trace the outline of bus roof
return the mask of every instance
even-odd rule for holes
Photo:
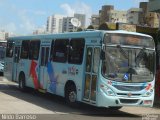
[[[135,35],[141,36],[148,37],[152,38],[152,36],[146,34],[135,32],[130,32],[123,30],[116,30],[112,31],[107,31],[107,33],[115,33],[119,34],[117,33],[122,34]]]
[[[56,38],[54,39],[63,38],[61,39],[65,38],[69,38],[74,37],[72,38],[76,37],[74,38],[79,37],[95,37],[104,35],[106,33],[111,33],[126,34],[135,35],[144,36],[152,38],[150,35],[148,35],[140,33],[134,32],[130,32],[122,30],[107,31],[105,30],[92,30],[90,31],[73,32],[60,33],[56,34],[47,34],[35,35],[23,36],[9,37],[9,40],[25,40],[40,39],[45,39]]]

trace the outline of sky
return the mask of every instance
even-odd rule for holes
[[[11,32],[15,34],[22,35],[30,34],[35,30],[39,28],[45,28],[47,20],[47,17],[55,14],[59,14],[67,16],[73,16],[74,13],[79,13],[86,14],[86,21],[87,25],[89,25],[91,16],[93,14],[98,14],[99,11],[103,5],[114,5],[114,9],[117,10],[127,10],[134,7],[139,7],[139,2],[148,2],[148,0],[0,0],[0,30],[4,30],[8,32]]]

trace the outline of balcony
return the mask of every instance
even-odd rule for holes
[[[148,7],[149,11],[154,12],[160,12],[160,0],[149,0]]]

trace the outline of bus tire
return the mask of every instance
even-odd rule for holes
[[[76,86],[74,84],[70,84],[72,85],[67,86],[65,93],[65,98],[68,105],[72,107],[76,107],[77,105],[76,98],[77,100],[77,95]]]
[[[19,77],[19,89],[24,92],[26,91],[25,80],[25,75],[24,74],[20,74]]]

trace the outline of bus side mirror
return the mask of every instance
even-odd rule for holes
[[[105,51],[103,50],[101,50],[100,58],[101,60],[105,60]]]

